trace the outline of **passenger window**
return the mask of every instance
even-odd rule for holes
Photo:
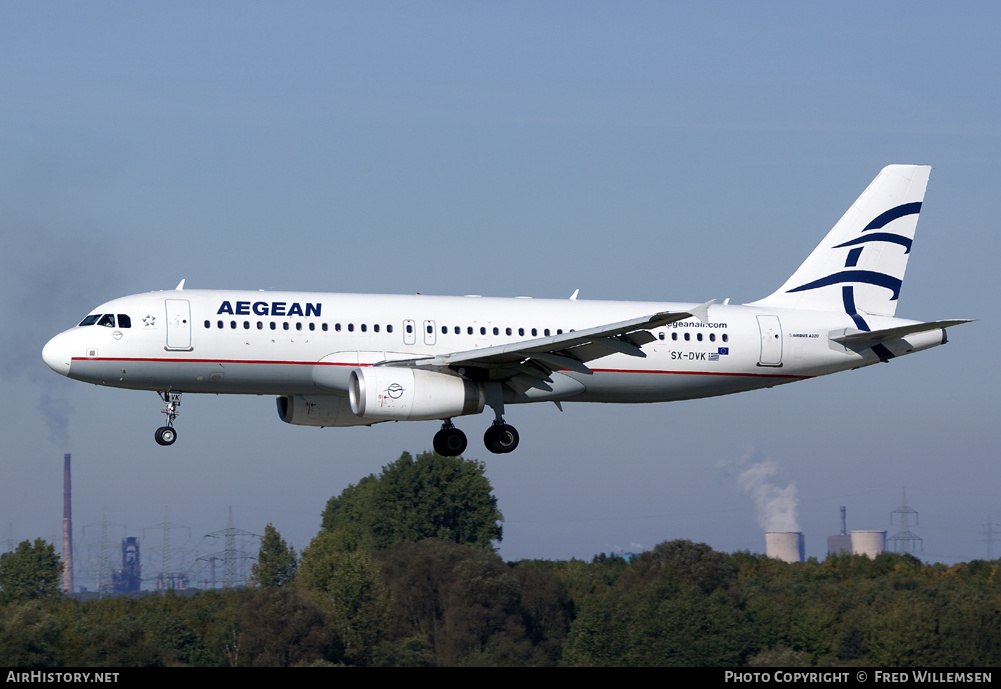
[[[690,333],[686,332],[685,334],[684,332],[684,340],[686,341],[690,341]]]
[[[258,330],[262,330],[263,328],[263,322],[259,321],[257,323],[257,328]]]
[[[237,324],[235,320],[232,320],[230,324],[231,329],[235,329],[237,328]]]
[[[250,329],[250,325],[249,321],[244,321],[243,324],[244,329]]]
[[[380,331],[380,328],[379,324],[374,324],[373,327],[373,331],[377,333]]]
[[[532,328],[531,331],[531,333],[533,337],[537,336],[537,330],[536,328]]]
[[[671,338],[672,336],[672,341],[677,341],[678,339],[678,334],[677,332],[673,332]]]
[[[393,331],[393,326],[390,324],[389,323],[386,327],[387,333],[392,333]]]
[[[722,334],[721,338],[723,342],[728,342],[728,336],[725,332],[724,334]]]
[[[282,325],[283,325],[283,330],[288,331],[289,329],[289,324],[286,320]]]
[[[124,314],[117,314],[119,328],[131,328],[131,320],[129,316]],[[206,327],[210,327],[207,324]],[[205,322],[208,324],[208,321]]]
[[[664,332],[660,332],[658,335],[660,340],[665,340],[665,334]]]
[[[276,323],[273,321],[269,323],[269,326],[271,330],[276,330]]]
[[[354,327],[353,323],[349,323],[347,326],[347,328],[348,332],[352,332],[354,331]]]
[[[496,335],[494,336],[499,335],[499,328],[495,327],[493,329],[493,334]]]
[[[697,340],[701,342],[703,339],[703,337],[702,333],[697,333],[696,338]]]
[[[505,329],[506,335],[511,336],[512,334],[512,328],[509,327]]]
[[[443,325],[441,329],[442,334],[447,334],[448,332],[448,327]]]
[[[709,340],[710,342],[714,342],[715,340],[715,333],[710,333],[709,336]]]
[[[218,320],[220,321],[217,321],[217,328],[221,329],[224,328],[224,324],[222,320]]]
[[[467,333],[468,335],[472,335],[474,331],[472,326],[468,326],[467,329]]]
[[[366,332],[367,330],[367,325],[365,324],[361,324],[360,327],[361,332]]]
[[[301,331],[302,329],[302,324],[301,322],[297,322],[296,325],[296,329],[297,331]]]
[[[550,331],[547,327],[545,330],[544,328],[544,336],[546,336],[546,337],[550,336]]]
[[[205,320],[204,322],[204,326],[207,330],[208,329],[211,327],[211,323],[209,320]]]
[[[486,329],[485,327],[481,327],[480,329],[480,333],[481,335],[485,335],[486,333]]]
[[[328,327],[327,323],[323,323],[321,326],[322,331],[326,332],[328,331]]]
[[[100,319],[97,324],[102,326],[109,327],[114,327],[115,323],[114,314],[104,314]]]
[[[461,328],[458,326],[454,326],[454,334],[459,335],[457,334],[461,334]]]

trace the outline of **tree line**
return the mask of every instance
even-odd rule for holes
[[[51,546],[39,540],[0,557],[0,666],[281,666],[304,665],[409,666],[989,666],[1001,663],[1001,561],[976,561],[949,566],[923,563],[909,555],[885,553],[875,557],[842,555],[792,564],[745,552],[726,554],[687,540],[666,541],[632,559],[601,555],[590,561],[502,560],[494,550],[502,535],[502,517],[480,462],[429,454],[404,455],[331,499],[322,514],[322,529],[300,555],[268,524],[250,583],[246,588],[183,595],[171,593],[81,602],[58,595],[58,560]]]

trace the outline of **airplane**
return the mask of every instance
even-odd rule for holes
[[[158,445],[173,445],[182,393],[276,395],[279,419],[289,424],[325,427],[367,426],[386,421],[441,420],[432,445],[441,456],[459,456],[467,447],[466,435],[452,423],[455,418],[492,410],[495,418],[484,434],[484,445],[495,454],[510,453],[519,445],[519,433],[503,418],[509,405],[550,401],[562,410],[565,402],[646,403],[694,399],[766,388],[888,361],[946,343],[946,329],[969,320],[913,321],[894,316],[931,167],[893,164],[884,168],[798,269],[770,296],[745,304],[628,302],[555,299],[199,290],[184,289],[184,280],[173,290],[128,296],[99,305],[76,326],[51,338],[41,351],[44,362],[58,374],[92,384],[158,392],[167,422],[154,433]]]

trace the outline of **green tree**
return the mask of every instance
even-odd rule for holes
[[[59,587],[63,567],[53,546],[42,539],[36,539],[33,544],[26,540],[20,543],[14,551],[0,555],[0,602],[18,601],[54,597],[59,596]]]
[[[334,632],[341,641],[348,661],[362,665],[369,661],[369,653],[381,634],[390,603],[382,586],[379,566],[367,549],[360,548],[352,534],[340,529],[335,532],[320,532],[303,552],[300,570],[296,578],[297,586],[301,588],[326,611]]]
[[[439,539],[427,539],[419,542],[401,542],[376,554],[382,565],[382,576],[393,603],[388,622],[386,640],[378,647],[377,662],[382,664],[515,666],[520,665],[545,665],[549,660],[545,653],[534,648],[526,633],[518,579],[497,554]]]
[[[340,650],[332,631],[326,623],[320,607],[290,587],[282,589],[272,587],[253,592],[245,598],[241,610],[241,631],[238,640],[242,662],[255,667],[284,667],[321,662],[333,662],[339,660]]]
[[[281,587],[290,582],[294,577],[298,564],[298,559],[295,549],[287,544],[273,524],[269,523],[266,527],[262,539],[257,562],[252,565],[252,579],[255,585],[264,588]]]
[[[344,530],[356,533],[363,544],[380,550],[403,541],[416,542],[426,538],[442,539],[484,550],[492,550],[494,542],[502,539],[502,517],[490,484],[484,473],[484,463],[459,457],[443,457],[431,452],[420,453],[415,459],[405,451],[398,460],[384,467],[379,476],[371,475],[330,500],[323,514],[323,530],[330,532]]]

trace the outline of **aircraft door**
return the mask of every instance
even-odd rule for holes
[[[761,341],[761,346],[758,366],[765,366],[778,367],[782,366],[782,335],[780,322],[778,316],[772,315],[759,315],[757,318]]]
[[[410,319],[406,319],[403,323],[404,344],[409,345],[414,345],[416,342],[416,325],[414,320]]]
[[[424,336],[424,345],[434,345],[436,340],[435,327],[434,321],[430,320],[426,320],[423,322]]]
[[[190,351],[192,347],[191,340],[191,327],[190,304],[187,299],[165,299],[166,317],[166,349]]]

